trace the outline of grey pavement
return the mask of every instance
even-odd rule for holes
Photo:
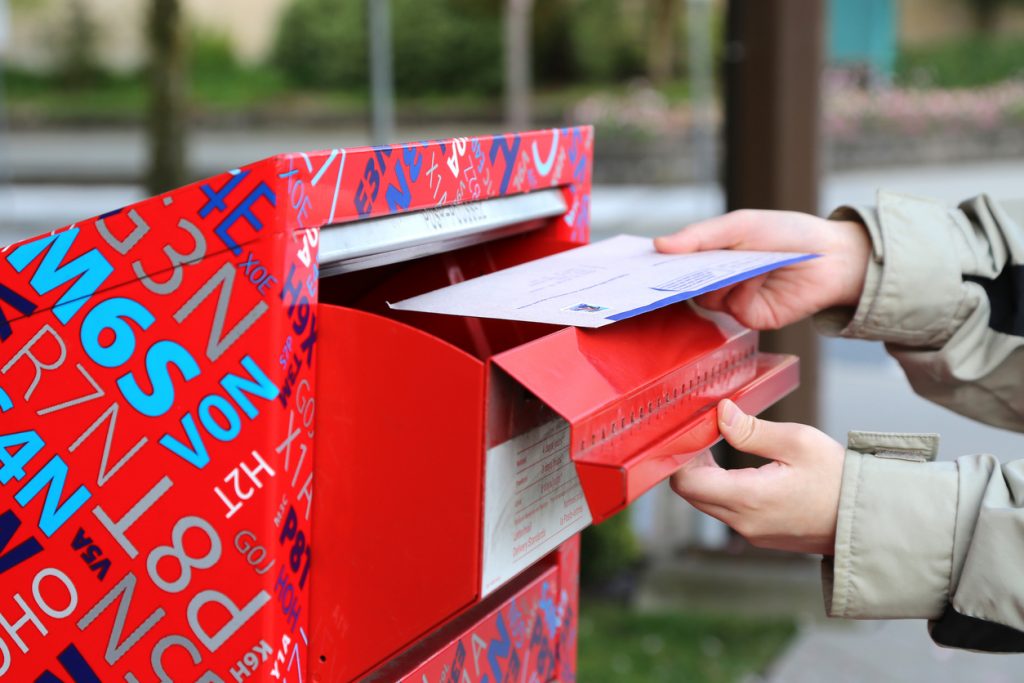
[[[974,653],[938,647],[929,639],[926,624],[919,620],[860,621],[830,620],[824,616],[818,559],[780,554],[755,553],[738,560],[725,554],[690,554],[671,562],[655,562],[642,583],[636,599],[638,609],[652,611],[689,611],[697,613],[738,614],[749,616],[796,618],[800,626],[798,637],[766,670],[749,678],[746,683],[1007,683],[1024,680],[1021,656]]]
[[[968,652],[938,647],[928,637],[925,626],[920,620],[891,621],[836,622],[825,625],[817,624],[805,630],[792,647],[758,680],[767,683],[959,683],[1016,683],[1024,679],[1024,663],[1019,655],[996,655]]]
[[[89,132],[80,134],[24,133],[8,141],[8,156],[15,178],[74,177],[78,182],[70,184],[17,184],[0,188],[0,245],[95,215],[143,197],[136,185],[101,183],[106,178],[129,177],[140,169],[144,151],[139,133]],[[807,618],[801,636],[766,676],[773,683],[801,683],[805,681],[915,681],[996,683],[1024,679],[1024,662],[1019,657],[979,655],[935,648],[920,622],[882,622],[855,624]],[[896,364],[878,344],[840,340],[825,340],[820,373],[822,429],[841,441],[849,428],[942,432],[942,458],[986,450],[1008,460],[1024,454],[1021,435],[980,425],[930,404],[914,395]],[[939,198],[950,203],[983,191],[1008,201],[1015,212],[1024,206],[1024,160],[931,167],[895,168],[834,174],[823,180],[821,212],[843,203],[872,203],[878,187]],[[653,235],[662,234],[723,210],[722,192],[712,186],[695,185],[679,187],[597,186],[593,191],[592,223],[595,240],[619,232]],[[275,153],[365,143],[365,134],[310,130],[291,133],[229,131],[193,137],[193,152],[206,175]],[[820,613],[817,583],[803,568],[803,588],[787,585],[786,591],[801,593],[799,614]],[[457,129],[413,131],[410,140],[487,131]]]
[[[47,182],[59,177],[85,183],[124,183],[143,176],[148,150],[144,129],[125,125],[120,128],[19,130],[10,134],[5,142],[7,163],[16,181],[24,183]],[[330,127],[304,126],[230,129],[194,129],[187,138],[187,156],[192,173],[197,178],[205,177],[276,154],[365,145],[370,143],[367,130],[349,126]],[[399,131],[400,138],[408,141],[501,132],[498,128],[478,124],[462,125],[437,124],[432,126],[404,127]]]

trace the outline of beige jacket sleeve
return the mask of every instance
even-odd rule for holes
[[[936,435],[851,433],[844,469],[834,557],[824,564],[826,605],[830,615],[857,618],[928,618],[933,639],[942,644],[991,651],[1024,651],[1024,459],[1002,464],[992,455],[969,455],[952,462],[931,462],[938,444]],[[843,207],[832,216],[862,220],[871,235],[873,247],[864,293],[855,311],[824,311],[817,321],[826,333],[885,341],[888,351],[899,361],[916,392],[959,413],[1005,428],[1024,432],[1024,231],[984,194],[951,210],[935,202],[880,192],[877,208]]]

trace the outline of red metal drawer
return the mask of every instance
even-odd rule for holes
[[[525,680],[540,683],[575,680],[578,613],[578,562],[579,540],[576,536],[500,590],[363,679],[364,683],[402,683],[483,681],[516,681]]]

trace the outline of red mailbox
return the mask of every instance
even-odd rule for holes
[[[393,311],[388,302],[583,244],[588,240],[591,128],[574,128],[274,157],[6,248],[0,260],[0,572],[10,590],[0,600],[0,680],[61,680],[336,681],[510,680],[525,672],[547,682],[574,677],[579,530],[616,512],[717,438],[713,404],[727,395],[756,411],[796,386],[796,359],[757,353],[756,334],[682,304],[594,331]]]

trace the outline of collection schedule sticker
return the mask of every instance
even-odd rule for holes
[[[483,539],[482,592],[485,596],[589,525],[592,520],[575,467],[569,455],[569,424],[558,418],[488,449],[486,457]]]

